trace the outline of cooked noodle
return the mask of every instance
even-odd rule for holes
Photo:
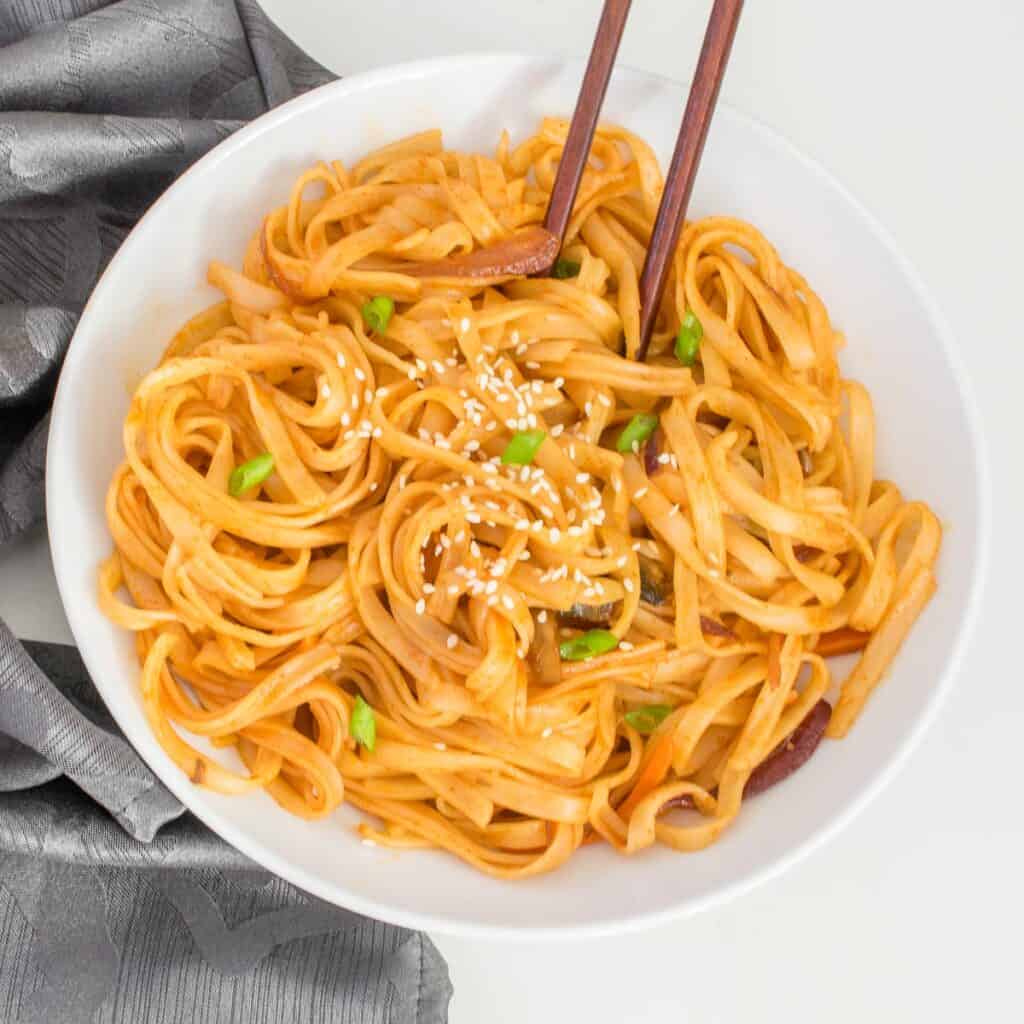
[[[655,157],[643,140],[610,125],[599,130],[561,256],[579,269],[567,279],[416,277],[403,268],[477,250],[542,220],[567,124],[551,119],[515,150],[503,136],[494,158],[443,150],[440,132],[426,132],[372,153],[353,167],[321,162],[297,179],[287,204],[269,214],[248,245],[241,272],[213,263],[208,278],[226,298],[188,322],[136,392],[124,428],[125,459],[108,489],[107,516],[116,551],[100,570],[100,601],[113,622],[136,632],[146,716],[164,749],[193,781],[228,794],[263,789],[292,814],[324,817],[346,800],[367,814],[362,837],[394,847],[442,847],[497,878],[519,878],[554,869],[590,840],[629,854],[658,842],[686,851],[711,844],[738,814],[747,782],[811,715],[833,683],[826,654],[866,648],[840,692],[827,735],[845,735],[932,592],[941,531],[935,514],[874,475],[874,412],[865,388],[841,377],[836,355],[843,342],[820,299],[752,225],[719,216],[686,225],[646,363],[638,363],[638,279],[662,185]],[[688,312],[704,329],[695,366],[682,366],[672,345]],[[271,475],[235,498],[232,471],[266,453],[274,459]],[[636,414],[657,413],[658,430],[622,454],[615,442]],[[546,432],[531,462],[505,465],[501,459],[514,434]],[[594,628],[607,653],[565,661],[558,645]],[[394,313],[383,329],[371,330],[362,308],[375,295],[393,299]],[[234,767],[192,746],[187,733],[238,751]],[[371,714],[376,741],[353,720]]]

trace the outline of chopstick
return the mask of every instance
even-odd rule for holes
[[[558,239],[559,248],[564,237],[591,146],[594,134],[632,0],[606,0],[598,26],[552,189],[543,226]]]
[[[661,297],[683,225],[687,207],[743,5],[743,0],[715,0],[709,21],[650,241],[640,281],[640,342],[637,354],[637,361],[645,361]]]

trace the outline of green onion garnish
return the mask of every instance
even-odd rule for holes
[[[657,415],[652,413],[639,413],[632,418],[620,434],[616,446],[619,453],[637,452],[639,445],[645,441],[652,435],[658,424],[659,420]]]
[[[560,258],[556,262],[552,270],[551,277],[562,280],[575,277],[579,274],[581,267],[581,263],[574,261]]]
[[[501,457],[502,464],[509,464],[526,465],[532,463],[537,452],[547,435],[544,430],[530,430],[515,433],[510,440]]]
[[[379,295],[374,297],[363,305],[361,310],[363,319],[368,328],[378,333],[385,331],[394,312],[394,302],[389,296]]]
[[[657,727],[673,710],[670,706],[662,704],[655,704],[646,706],[624,713],[624,720],[641,734],[647,735],[653,732]]]
[[[257,486],[266,480],[274,470],[274,457],[270,452],[266,452],[236,467],[230,475],[228,485],[229,494],[233,497],[237,497]]]
[[[692,310],[688,309],[685,314],[675,342],[675,353],[679,362],[686,366],[692,366],[695,362],[701,340],[703,336],[703,326]]]
[[[361,696],[357,696],[352,711],[349,728],[350,736],[370,751],[374,751],[376,736],[376,727],[374,711],[368,703]]]
[[[594,629],[563,642],[559,646],[560,655],[563,660],[570,661],[579,661],[612,651],[618,646],[619,642],[618,638],[608,630],[600,629]]]

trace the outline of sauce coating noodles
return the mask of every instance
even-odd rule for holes
[[[874,411],[865,387],[842,377],[836,356],[843,343],[818,295],[751,224],[715,216],[685,226],[646,363],[638,363],[638,278],[662,186],[657,160],[644,141],[612,125],[599,128],[564,245],[559,275],[544,279],[413,277],[409,265],[476,251],[542,220],[568,125],[552,118],[516,149],[503,136],[494,157],[445,150],[437,130],[393,143],[352,166],[324,162],[308,170],[252,236],[240,271],[215,262],[208,275],[225,299],[188,322],[136,391],[124,428],[125,459],[108,488],[107,516],[116,551],[100,570],[100,599],[111,620],[136,633],[146,715],[164,749],[193,781],[228,794],[263,789],[292,814],[320,818],[347,801],[364,812],[363,838],[396,847],[442,847],[497,878],[521,878],[556,868],[591,840],[630,854],[658,842],[687,851],[710,845],[739,813],[746,784],[769,758],[774,782],[783,746],[833,685],[827,654],[864,649],[839,690],[826,735],[845,735],[932,592],[941,532],[935,514],[874,474]],[[189,734],[238,751],[234,768],[189,743]],[[681,326],[697,359],[674,354]],[[617,444],[627,425],[644,440]]]

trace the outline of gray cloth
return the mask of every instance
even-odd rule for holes
[[[0,1022],[168,1022],[418,1022],[446,1021],[451,988],[444,960],[427,937],[328,906],[257,867],[187,814],[118,733],[73,647],[17,641],[0,621]],[[0,0],[0,545],[42,518],[46,415],[60,362],[89,289],[136,219],[177,174],[246,120],[331,76],[279,33],[252,0]]]

